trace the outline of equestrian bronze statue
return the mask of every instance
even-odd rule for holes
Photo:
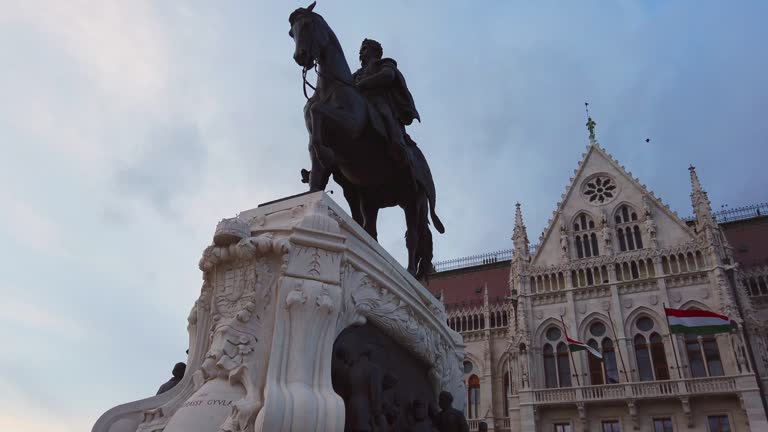
[[[302,170],[303,181],[309,184],[310,191],[324,191],[331,175],[342,188],[353,217],[373,238],[377,240],[377,217],[379,209],[398,205],[404,210],[407,229],[405,236],[408,253],[408,271],[418,279],[425,279],[432,268],[433,248],[429,217],[439,233],[444,233],[444,228],[435,211],[436,192],[430,169],[422,152],[406,132],[405,126],[420,118],[407,85],[394,60],[382,57],[383,51],[378,42],[366,38],[360,49],[361,68],[352,75],[337,37],[322,17],[313,11],[315,2],[308,7],[295,10],[289,17],[291,29],[289,33],[295,43],[294,61],[303,68],[305,95],[307,86],[306,73],[314,68],[318,75],[314,94],[308,99],[304,109],[305,122],[309,135],[310,171]]]

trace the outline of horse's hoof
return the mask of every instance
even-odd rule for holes
[[[305,169],[301,169],[301,182],[307,184],[305,183],[309,183],[310,171],[309,171]]]

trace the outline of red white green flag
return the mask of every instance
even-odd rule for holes
[[[591,354],[601,359],[602,359],[602,355],[599,351],[592,347],[591,347],[583,342],[572,339],[570,337],[566,337],[568,344],[569,349],[571,352],[575,352],[579,351],[586,350]]]
[[[669,323],[670,329],[672,333],[682,333],[704,335],[708,335],[730,331],[731,327],[728,317],[713,312],[701,310],[682,310],[665,308],[665,312]]]

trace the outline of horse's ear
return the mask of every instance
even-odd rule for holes
[[[313,10],[316,5],[316,1],[312,2],[307,8],[307,11],[313,11]]]

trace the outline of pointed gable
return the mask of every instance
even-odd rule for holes
[[[694,238],[693,232],[674,212],[620,165],[596,143],[589,145],[556,209],[541,236],[532,261],[533,265],[543,267],[560,264],[565,261],[563,250],[564,239],[560,239],[565,235],[568,239],[567,245],[569,255],[576,259],[573,231],[598,229],[602,218],[606,219],[610,228],[615,226],[618,212],[619,220],[623,220],[622,205],[627,205],[629,218],[636,217],[639,225],[644,231],[644,206],[648,207],[658,231],[658,247],[667,247],[689,241]],[[618,245],[614,243],[614,252],[619,253]],[[600,250],[601,256],[606,253]],[[602,238],[598,241],[602,246]]]

